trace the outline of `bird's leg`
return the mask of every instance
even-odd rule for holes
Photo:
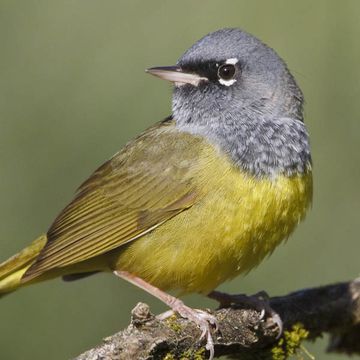
[[[232,305],[239,307],[249,307],[254,309],[260,312],[260,319],[264,318],[267,313],[270,316],[279,329],[279,333],[278,337],[280,337],[283,331],[283,323],[279,315],[271,308],[268,294],[264,291],[259,292],[251,296],[248,296],[244,294],[229,294],[218,291],[211,291],[207,296],[212,299],[217,301],[220,303],[220,307],[229,307]]]
[[[142,279],[132,274],[125,271],[114,271],[115,275],[133,284],[156,297],[172,309],[173,312],[177,312],[180,316],[194,322],[200,329],[202,333],[200,339],[206,338],[206,348],[210,354],[209,360],[214,359],[214,344],[210,328],[210,324],[215,326],[217,330],[217,322],[215,317],[204,311],[196,309],[193,309],[187,306],[180,300],[164,292],[158,288],[148,283]],[[165,318],[171,315],[169,312],[164,313]]]

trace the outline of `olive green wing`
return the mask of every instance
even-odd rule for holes
[[[194,149],[199,149],[201,140],[197,137],[177,131],[171,121],[152,127],[99,168],[79,189],[73,201],[61,212],[48,231],[48,240],[37,260],[24,275],[23,280],[28,280],[50,269],[67,266],[102,254],[136,239],[147,233],[194,204],[201,196],[193,183],[199,169],[199,158]]]

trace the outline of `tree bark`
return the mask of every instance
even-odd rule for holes
[[[234,358],[249,359],[285,359],[289,353],[286,347],[293,346],[286,343],[287,334],[295,334],[292,341],[299,336],[294,329],[303,329],[303,335],[308,339],[314,339],[325,333],[330,333],[330,343],[327,351],[360,355],[360,278],[353,281],[297,291],[284,296],[269,298],[270,306],[282,319],[285,332],[279,341],[278,336],[278,328],[270,315],[261,318],[260,312],[253,309],[240,308],[234,305],[211,312],[217,319],[219,326],[218,331],[213,330],[213,336],[215,343],[215,357],[230,355]],[[174,359],[199,359],[209,357],[204,348],[204,341],[199,341],[200,331],[193,323],[174,315],[168,319],[160,320],[150,312],[148,305],[140,303],[132,311],[130,325],[125,329],[105,339],[102,344],[78,356],[73,360],[83,360]]]

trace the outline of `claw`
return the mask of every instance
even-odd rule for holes
[[[269,298],[266,292],[262,291],[252,296],[247,296],[242,294],[234,295],[224,293],[216,291],[214,291],[207,295],[211,298],[220,302],[220,307],[227,307],[232,305],[245,306],[253,308],[260,312],[259,320],[263,320],[267,314],[270,316],[274,323],[278,326],[279,332],[277,338],[281,337],[283,330],[283,323],[279,315],[270,307]]]
[[[261,321],[262,320],[265,318],[266,313],[265,309],[262,309],[260,313],[260,317],[259,315]]]
[[[277,313],[273,311],[271,315],[272,317],[272,319],[277,326],[278,326],[279,332],[276,338],[277,339],[279,339],[281,336],[283,332],[283,323],[280,317]]]
[[[210,352],[209,360],[213,360],[214,356],[214,342],[211,334],[211,330],[210,325],[213,325],[215,327],[215,331],[218,331],[219,326],[216,318],[212,315],[202,310],[198,309],[193,309],[187,306],[179,300],[173,306],[174,310],[170,310],[158,315],[157,318],[160,320],[164,320],[172,316],[176,311],[182,317],[187,319],[195,323],[199,327],[201,331],[200,340],[206,339],[206,344],[205,349]]]
[[[199,316],[200,317],[205,320],[209,323],[215,327],[215,331],[218,331],[219,328],[217,319],[212,315],[202,310],[198,309],[192,309],[197,312]]]
[[[214,357],[214,344],[210,331],[208,331],[207,339],[207,343],[205,347],[209,352],[210,353],[209,360],[212,360]]]
[[[182,301],[178,300],[173,306],[173,310],[179,313],[183,318],[187,318],[188,320],[192,321],[200,328],[201,332],[200,340],[206,338],[206,350],[208,350],[210,354],[209,360],[212,360],[214,357],[214,342],[211,333],[210,324],[215,326],[217,330],[218,326],[217,321],[214,316],[202,310],[197,309],[193,309],[185,305]]]

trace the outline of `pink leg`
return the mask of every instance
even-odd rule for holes
[[[142,279],[131,274],[125,271],[114,271],[115,275],[133,284],[156,297],[168,306],[175,312],[177,312],[180,316],[194,322],[199,327],[202,332],[200,339],[206,337],[207,341],[206,348],[210,353],[209,360],[214,359],[214,344],[211,333],[210,324],[217,326],[216,318],[204,311],[193,309],[187,306],[180,300],[162,291],[158,288],[148,283]]]

